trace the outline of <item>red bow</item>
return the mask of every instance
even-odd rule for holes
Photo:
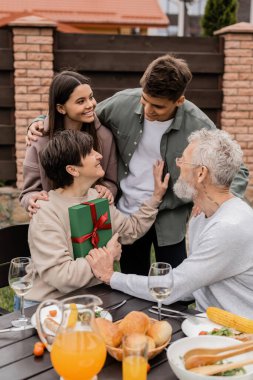
[[[72,242],[77,243],[82,243],[90,239],[91,237],[91,242],[94,247],[98,248],[99,239],[98,230],[104,230],[111,229],[111,223],[105,224],[107,222],[108,218],[108,213],[107,211],[104,215],[103,213],[97,220],[97,215],[95,205],[94,203],[83,202],[82,204],[90,206],[93,225],[94,227],[92,232],[88,234],[84,235],[80,237],[72,237]]]

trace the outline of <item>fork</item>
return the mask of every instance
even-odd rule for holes
[[[124,305],[127,301],[126,299],[124,300],[119,303],[112,306],[108,308],[104,308],[104,310],[109,312],[110,311],[117,309]]]
[[[164,311],[168,312],[167,316],[173,317],[174,316],[169,314],[169,313],[176,314],[174,317],[180,318],[180,315],[183,318],[193,317],[196,318],[202,318],[207,319],[207,317],[202,315],[188,313],[186,312],[182,312],[175,310],[163,307],[162,306],[161,310]],[[159,308],[156,306],[152,306],[152,309],[148,311],[150,311],[156,314],[157,312],[155,311]]]

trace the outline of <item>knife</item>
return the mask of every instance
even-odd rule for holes
[[[181,318],[183,317],[178,315],[174,315],[166,314],[161,312],[161,316],[172,318],[178,318],[176,319]],[[147,310],[151,313],[158,315],[159,315],[158,311],[151,309]],[[186,318],[185,316],[184,318]]]
[[[4,329],[0,329],[0,333],[9,332],[13,332],[22,331],[33,328],[35,327],[31,325],[27,325],[29,326],[17,327],[12,327]]]
[[[161,310],[169,312],[169,313],[178,314],[178,318],[180,316],[187,318],[188,317],[194,317],[207,319],[207,316],[200,315],[196,314],[192,314],[187,312],[182,312],[175,310],[163,307],[161,307]],[[158,310],[158,307],[156,306],[152,306],[152,309]]]

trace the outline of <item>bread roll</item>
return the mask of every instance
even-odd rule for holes
[[[172,328],[170,324],[166,321],[156,321],[150,325],[150,327],[147,332],[147,335],[154,339],[155,344],[156,346],[157,347],[162,345],[170,339],[172,334]]]
[[[46,317],[43,323],[43,326],[49,329],[51,332],[56,333],[60,325],[59,323],[52,318],[50,317]]]
[[[95,323],[101,335],[105,341],[106,344],[113,347],[117,347],[120,345],[122,338],[122,333],[117,325],[114,324],[110,321],[106,319],[102,318],[95,318]]]
[[[129,313],[122,319],[122,320],[119,325],[120,330],[121,330],[123,335],[126,335],[136,333],[145,334],[147,331],[150,325],[150,320],[148,316],[145,313],[137,311],[133,311]]]
[[[148,352],[154,349],[156,346],[154,339],[147,335],[146,335],[148,342]]]

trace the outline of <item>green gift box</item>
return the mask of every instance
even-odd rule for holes
[[[69,213],[71,232],[71,239],[72,241],[74,258],[85,257],[91,249],[105,246],[112,236],[110,213],[109,208],[109,204],[107,199],[95,199],[69,208]]]

